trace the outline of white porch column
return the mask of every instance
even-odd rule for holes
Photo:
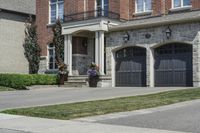
[[[104,70],[104,31],[96,31],[95,34],[95,63],[100,66],[99,67],[100,71],[99,69],[101,75],[105,75]]]
[[[99,34],[99,44],[100,42],[99,47],[99,58],[100,56],[99,60],[100,72],[101,75],[105,75],[104,70],[104,31],[100,31]]]
[[[72,35],[68,35],[70,34],[66,35],[65,34],[64,47],[64,63],[69,66],[68,67],[69,76],[72,76]]]
[[[154,49],[152,48],[147,49],[151,51],[149,51],[150,53],[149,57],[150,55],[150,62],[149,60],[150,64],[150,76],[149,74],[150,80],[150,87],[155,87],[154,82]]]
[[[99,65],[99,33],[97,30],[95,33],[95,63]]]

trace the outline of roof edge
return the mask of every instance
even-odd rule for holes
[[[120,26],[120,25],[112,27],[111,27],[109,31],[119,31],[123,30],[136,29],[145,28],[159,26],[164,25],[179,24],[184,23],[195,22],[200,21],[200,16],[198,17],[194,17],[181,19],[171,20],[165,20],[158,22],[153,22],[141,24],[135,24],[137,25],[132,24],[128,25],[124,25]]]
[[[36,16],[36,14],[34,14],[22,12],[12,10],[8,10],[6,9],[0,8],[0,12],[5,12],[18,14],[22,15],[26,16],[24,15],[29,15]]]

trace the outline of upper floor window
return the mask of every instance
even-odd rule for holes
[[[177,8],[181,7],[190,6],[191,4],[191,0],[173,0],[173,8]]]
[[[96,10],[98,11],[98,15],[105,16],[109,15],[108,14],[109,6],[109,0],[96,0]]]
[[[57,18],[60,18],[62,21],[64,17],[64,0],[50,0],[50,22],[53,23],[55,22]]]
[[[152,0],[136,0],[136,13],[147,12],[152,10]]]

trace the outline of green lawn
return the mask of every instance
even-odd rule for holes
[[[0,87],[0,91],[14,91],[15,89],[7,87],[1,86]]]
[[[92,101],[68,104],[55,105],[51,106],[37,107],[20,109],[16,109],[4,111],[2,112],[4,113],[31,116],[36,117],[40,117],[54,119],[63,119],[65,120],[89,116],[106,114],[116,112],[120,112],[136,110],[155,107],[160,106],[167,105],[180,102],[198,99],[200,99],[200,88],[198,89],[194,89],[178,90],[165,92],[154,94],[140,96],[136,96],[120,98],[105,100]]]

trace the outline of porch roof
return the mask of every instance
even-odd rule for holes
[[[102,18],[89,19],[87,20],[77,21],[65,23],[62,24],[62,34],[72,34],[79,31],[109,31],[110,26],[115,26],[121,23],[120,21],[115,20],[107,18],[101,17]]]

